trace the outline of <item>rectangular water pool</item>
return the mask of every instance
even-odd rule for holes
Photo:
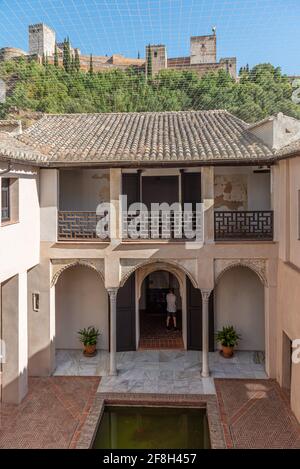
[[[101,449],[195,449],[210,448],[209,432],[206,411],[204,408],[163,407],[141,407],[133,406],[129,407],[121,406],[106,406],[103,413],[92,448]]]

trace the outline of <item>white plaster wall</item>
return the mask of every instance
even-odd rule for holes
[[[28,323],[27,300],[27,273],[26,271],[19,274],[18,279],[18,308],[19,312],[18,319],[19,345],[18,349],[19,357],[18,361],[19,365],[19,374],[22,378],[21,381],[21,385],[23,389],[22,395],[25,395],[27,391],[27,379],[28,357]]]
[[[300,316],[299,312],[300,296],[300,275],[299,270],[294,268],[280,260],[278,267],[278,293],[277,298],[278,316],[277,341],[278,365],[277,378],[280,384],[283,385],[284,376],[287,371],[286,369],[287,361],[283,347],[283,332],[292,340],[299,339],[300,335]],[[300,364],[292,363],[291,368],[291,407],[300,423]]]
[[[289,171],[290,185],[289,189],[290,193],[290,253],[289,258],[290,262],[300,268],[300,157],[296,157],[298,158],[290,159],[289,164],[290,166]]]
[[[277,150],[299,139],[300,137],[300,124],[299,120],[285,115],[280,112],[275,116],[257,126],[252,129],[250,127],[250,132],[259,138],[269,146],[269,147]]]
[[[2,323],[1,338],[5,341],[6,351],[6,359],[2,366],[2,397],[4,402],[17,404],[21,402],[27,391],[28,359],[27,303],[27,273],[26,271],[9,279],[1,285],[1,309]]]
[[[265,338],[264,295],[264,288],[257,275],[249,269],[244,267],[236,267],[229,270],[223,274],[218,283],[215,290],[215,329],[219,330],[224,326],[229,325],[233,325],[242,338],[237,348],[241,350],[265,350]]]
[[[108,341],[109,328],[108,319],[108,303],[107,294],[103,284],[97,273],[88,267],[80,266],[75,266],[64,271],[59,278],[56,287],[55,297],[56,305],[56,327],[55,340],[56,348],[61,349],[81,349],[82,346],[78,339],[77,331],[82,328],[90,326],[95,326],[101,333],[97,347],[100,349],[108,349],[109,342]]]
[[[60,170],[60,199],[59,206],[60,210],[64,211],[96,211],[97,206],[99,203],[109,201],[109,171],[99,169],[95,170],[85,169],[81,170]]]
[[[300,137],[300,120],[285,115],[281,113],[278,113],[273,122],[273,131],[274,137],[273,144],[273,148],[278,149],[283,147],[293,142],[298,140]]]
[[[50,241],[55,242],[57,239],[57,221],[58,199],[58,193],[59,175],[58,170],[54,169],[40,169],[40,184],[41,188],[40,193],[40,201],[41,223],[41,241]]]
[[[277,220],[277,236],[279,240],[279,257],[284,261],[288,262],[300,269],[300,156],[297,157],[280,161],[277,166],[277,174],[275,191],[277,195],[275,202],[275,220]]]
[[[39,262],[40,246],[40,217],[38,187],[38,174],[36,170],[32,168],[23,166],[15,166],[11,172],[5,175],[7,177],[18,178],[19,190],[19,222],[0,227],[0,283],[11,277],[17,274],[28,270]],[[5,168],[0,167],[1,170]]]
[[[252,171],[258,168],[254,166],[255,167],[241,167],[237,168],[229,167],[215,167],[215,178],[221,175],[225,175],[230,181],[230,176],[243,175],[243,177],[246,177],[247,193],[247,198],[246,205],[244,210],[271,210],[271,177],[269,173],[255,173]]]
[[[274,136],[273,123],[273,122],[274,121],[270,120],[265,122],[261,125],[253,128],[251,131],[256,137],[260,139],[267,145],[271,148],[273,147]]]
[[[270,173],[253,173],[248,175],[248,210],[271,210],[271,198]]]

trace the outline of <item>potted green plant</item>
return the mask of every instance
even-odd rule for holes
[[[82,342],[84,346],[83,354],[90,357],[95,355],[96,353],[96,347],[98,338],[100,334],[98,329],[97,329],[93,326],[89,326],[78,331],[79,338],[80,342]]]
[[[241,338],[241,337],[236,331],[233,326],[224,326],[222,329],[217,332],[216,337],[216,341],[221,344],[222,349],[222,353],[225,358],[231,358],[233,355],[234,348],[238,343],[238,342]]]

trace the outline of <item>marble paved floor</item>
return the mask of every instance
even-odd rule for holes
[[[200,374],[201,366],[201,353],[197,351],[182,351],[152,350],[132,352],[118,352],[117,357],[118,376],[108,376],[109,354],[103,351],[99,351],[96,357],[85,358],[80,350],[57,350],[57,365],[54,375],[59,376],[67,375],[72,376],[103,376],[97,392],[139,392],[215,394],[214,378],[267,379],[263,363],[257,363],[257,355],[253,352],[247,352],[237,351],[234,357],[229,360],[224,358],[217,352],[210,353],[209,360],[211,372],[211,378],[202,378]]]

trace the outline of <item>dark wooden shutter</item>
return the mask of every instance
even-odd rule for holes
[[[187,348],[191,350],[202,350],[202,296],[200,290],[194,287],[188,277],[186,277],[187,312]],[[215,346],[214,333],[214,293],[212,290],[209,300],[209,351],[214,351]]]
[[[125,351],[136,350],[135,318],[135,274],[132,274],[123,287],[118,290],[117,299],[117,351]]]
[[[182,197],[182,203],[193,203],[193,210],[195,210],[195,204],[201,202],[201,173],[192,173],[182,172],[181,175]]]
[[[202,350],[202,298],[200,290],[194,287],[188,277],[186,277],[186,284],[187,306],[187,348],[191,350]]]
[[[127,202],[128,206],[133,203],[139,202],[140,200],[140,172],[136,173],[123,173],[122,176],[122,193],[123,195],[127,195]]]
[[[179,189],[178,176],[144,176],[142,179],[142,202],[145,203],[149,209],[152,203],[161,203],[165,202],[171,204],[179,201]]]

